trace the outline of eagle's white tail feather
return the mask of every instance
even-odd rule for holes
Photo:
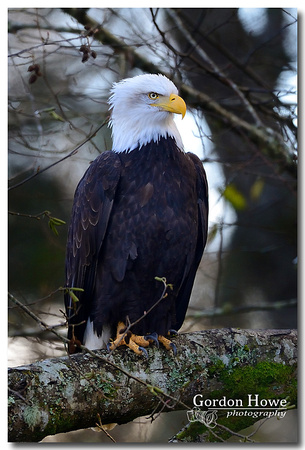
[[[86,329],[84,335],[84,346],[85,346],[90,350],[104,349],[109,341],[110,337],[110,328],[106,326],[103,327],[102,333],[100,337],[98,337],[93,328],[93,322],[90,321],[90,318],[88,318]]]

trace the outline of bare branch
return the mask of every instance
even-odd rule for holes
[[[207,94],[192,87],[184,83],[181,84],[179,80],[174,80],[180,88],[180,92],[190,104],[199,105],[204,111],[212,113],[225,124],[234,128],[236,132],[243,131],[259,146],[264,147],[264,154],[284,170],[290,173],[295,177],[297,170],[296,162],[283,141],[282,136],[277,132],[269,127],[263,127],[254,110],[255,122],[256,123],[252,124],[242,119],[229,110],[224,108]],[[98,27],[98,31],[95,35],[95,39],[99,40],[104,44],[109,45],[117,53],[132,55],[133,64],[144,72],[159,73],[169,76],[169,73],[166,73],[156,65],[147,60],[134,49],[134,47],[126,45],[122,40],[115,36],[104,27]],[[81,15],[77,14],[77,19],[84,25],[96,27],[96,23],[88,16],[85,13]],[[231,86],[245,101],[253,117],[253,108],[244,95],[230,79]],[[70,9],[68,12],[75,17],[76,12]],[[180,20],[178,16],[176,20]]]
[[[39,175],[60,163],[61,163],[77,153],[83,146],[93,138],[94,138],[99,131],[108,123],[108,120],[106,120],[99,126],[98,126],[96,130],[88,136],[85,140],[66,155],[53,163],[36,172],[25,179],[9,187],[8,190],[11,190],[16,188],[20,186]]]
[[[179,29],[182,30],[183,34],[189,42],[196,50],[201,58],[209,64],[212,69],[212,73],[218,77],[221,81],[230,86],[240,99],[252,117],[256,126],[261,128],[263,125],[260,119],[256,113],[253,107],[239,88],[235,82],[224,74],[223,72],[201,47],[200,48],[192,36],[187,30],[179,16],[174,9],[168,9],[168,13]]]

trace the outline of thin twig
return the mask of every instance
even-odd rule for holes
[[[69,343],[69,339],[68,339],[64,337],[53,328],[51,327],[45,322],[41,319],[35,314],[25,305],[21,302],[13,295],[9,292],[8,295],[9,299],[19,307],[34,320],[44,329],[48,331],[50,331],[54,334],[62,341],[66,344]]]
[[[9,187],[8,190],[11,190],[16,188],[20,186],[39,175],[53,167],[69,158],[77,153],[81,147],[82,147],[94,137],[108,122],[108,117],[102,124],[81,143],[65,156],[51,164],[42,169],[41,169],[18,183],[14,185]]]
[[[256,113],[253,107],[233,80],[227,77],[211,58],[207,54],[198,44],[187,30],[182,21],[176,12],[172,9],[168,9],[167,11],[170,16],[184,36],[196,50],[201,58],[205,61],[210,65],[212,69],[214,74],[221,80],[231,87],[232,89],[239,97],[249,113],[252,117],[257,127],[262,127],[263,125],[260,119]]]
[[[236,436],[243,439],[245,441],[250,442],[254,442],[250,437],[243,435],[237,432],[232,431],[232,430],[225,426],[221,424],[217,424],[217,427],[223,430],[228,432],[232,435]],[[208,430],[211,431],[213,430]]]
[[[280,301],[269,303],[264,303],[256,305],[250,305],[242,306],[231,308],[227,305],[223,307],[216,308],[209,310],[201,310],[193,314],[188,315],[188,318],[193,318],[195,319],[213,317],[217,317],[247,313],[259,311],[272,311],[288,307],[293,307],[297,305],[297,299],[290,299],[288,300]],[[190,306],[190,309],[195,309],[195,308]]]
[[[104,427],[102,424],[100,414],[97,414],[99,422],[100,423],[96,423],[96,425],[98,428],[99,429],[106,434],[106,435],[112,442],[116,443],[115,439],[112,437]]]

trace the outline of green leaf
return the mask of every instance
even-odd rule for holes
[[[228,184],[223,192],[223,194],[224,198],[232,205],[234,209],[239,210],[245,210],[247,206],[247,201],[244,195],[238,190],[234,184]]]
[[[58,218],[52,217],[49,218],[53,221],[54,225],[57,225],[58,226],[66,224],[66,222]]]
[[[56,226],[60,226],[65,224],[66,222],[60,219],[50,216],[48,216],[49,220],[49,222],[48,223],[50,228],[56,236],[58,236],[58,232]]]
[[[49,114],[53,119],[64,122],[66,121],[59,115],[54,111],[49,111]]]
[[[263,179],[262,178],[258,178],[253,184],[250,190],[250,195],[251,199],[255,201],[259,199],[261,195],[265,184]]]
[[[58,236],[58,232],[52,219],[50,219],[48,223],[50,228],[55,235]]]
[[[69,294],[74,303],[80,302],[79,301],[79,300],[77,296],[76,296],[72,290],[69,290]]]

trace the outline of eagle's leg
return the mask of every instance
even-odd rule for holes
[[[158,336],[158,341],[162,343],[165,348],[169,351],[171,349],[176,357],[177,351],[177,349],[175,344],[168,339],[161,335]]]
[[[117,347],[123,345],[127,346],[137,354],[142,355],[143,353],[146,357],[148,356],[147,352],[144,347],[149,346],[149,341],[143,336],[139,336],[134,334],[129,331],[124,335],[125,331],[126,331],[126,327],[123,322],[119,322],[117,329],[117,334],[115,339],[111,343],[107,345],[108,350],[113,350]]]

